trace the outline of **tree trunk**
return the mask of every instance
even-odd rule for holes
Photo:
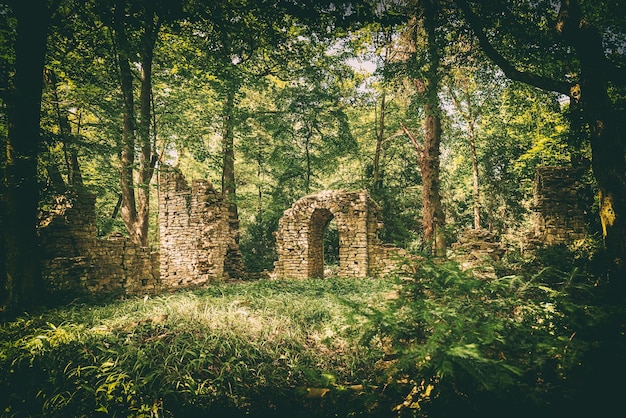
[[[380,161],[382,153],[382,146],[384,138],[384,132],[385,126],[384,121],[386,109],[386,95],[384,89],[381,96],[380,113],[379,111],[378,120],[376,138],[376,145],[373,164],[373,188],[374,196],[378,196],[379,192],[382,187],[382,183],[380,173]]]
[[[438,257],[446,256],[446,241],[444,232],[445,220],[440,193],[440,160],[441,124],[441,110],[438,96],[440,83],[440,52],[435,37],[436,17],[438,12],[436,1],[424,1],[423,6],[424,26],[427,38],[427,45],[429,61],[425,76],[426,80],[424,93],[425,99],[424,111],[425,111],[423,152],[420,161],[423,186],[423,224],[425,240],[430,244],[434,255]]]
[[[152,8],[155,3],[147,2],[147,6],[141,48],[141,79],[140,102],[140,116],[138,126],[138,136],[140,151],[138,185],[136,190],[137,204],[137,224],[135,228],[139,236],[139,244],[144,247],[148,246],[150,186],[154,171],[153,145],[151,139],[150,128],[152,121],[151,113],[152,109],[152,73],[154,49],[156,43],[159,27],[158,21]]]
[[[133,173],[135,157],[135,120],[133,86],[133,78],[130,63],[130,48],[124,26],[124,19],[125,11],[122,5],[118,4],[114,10],[113,27],[114,38],[115,42],[122,97],[122,113],[123,113],[121,150],[119,155],[120,161],[120,182],[122,198],[121,215],[131,239],[137,243],[141,243],[141,234],[136,230],[137,220],[137,213]]]
[[[464,91],[465,101],[467,105],[467,110],[465,111],[462,104],[457,97],[452,86],[448,89],[454,105],[457,111],[461,114],[467,125],[470,149],[470,154],[472,165],[473,189],[473,203],[474,225],[474,229],[481,229],[480,208],[480,197],[479,178],[477,157],[476,150],[476,146],[475,123],[480,110],[475,111],[472,102],[468,84],[463,85]]]
[[[307,131],[305,141],[305,162],[306,166],[305,179],[305,193],[308,194],[310,193],[310,188],[312,172],[311,161],[311,152],[310,150],[311,146],[312,132],[310,127],[307,123]]]
[[[239,236],[238,232],[239,230],[238,209],[236,201],[236,188],[235,169],[234,164],[235,160],[234,151],[234,125],[235,95],[235,89],[229,88],[224,102],[223,119],[223,129],[222,146],[223,156],[222,179],[222,192],[229,205],[229,223],[238,243]]]
[[[610,65],[605,58],[600,34],[584,18],[576,1],[562,1],[558,29],[568,43],[574,47],[580,60],[580,72],[579,85],[574,87],[574,99],[578,99],[583,111],[583,115],[589,127],[592,156],[592,167],[599,191],[600,215],[603,235],[609,260],[608,271],[611,285],[617,289],[617,294],[624,295],[626,288],[626,141],[624,133],[624,114],[613,108],[608,92],[608,84],[607,69]]]
[[[441,123],[437,104],[430,103],[424,106],[426,117],[424,123],[424,135],[423,152],[421,158],[419,159],[422,177],[423,222],[424,238],[431,246],[433,255],[440,257],[446,256],[446,243],[443,228],[445,224],[445,217],[441,203],[440,190],[440,161],[439,157],[441,136]]]
[[[470,149],[472,165],[473,183],[473,200],[474,222],[474,229],[481,229],[480,208],[480,193],[479,184],[478,167],[475,141],[474,120],[468,120],[468,128]]]
[[[44,288],[41,275],[37,234],[36,230],[39,189],[37,181],[37,159],[40,142],[40,114],[47,35],[50,13],[46,1],[37,1],[35,5],[30,2],[16,2],[14,9],[17,20],[15,52],[15,72],[12,90],[7,102],[8,124],[8,132],[4,178],[5,186],[3,197],[3,242],[4,256],[2,272],[2,304],[5,311],[15,312],[23,309],[28,310],[43,302]]]
[[[146,2],[145,18],[140,50],[141,67],[140,114],[139,123],[135,134],[135,119],[133,81],[133,77],[131,69],[131,52],[127,34],[125,30],[124,8],[118,5],[114,12],[114,31],[120,77],[120,84],[123,97],[123,119],[122,140],[120,158],[120,178],[122,198],[121,212],[122,218],[133,242],[143,247],[148,247],[150,181],[153,175],[155,160],[152,154],[152,145],[150,136],[152,80],[151,80],[153,53],[158,33],[159,24],[152,2]],[[138,174],[136,188],[134,179],[135,165],[135,148],[137,144],[139,148]]]
[[[61,101],[58,92],[58,80],[55,72],[51,69],[46,69],[46,77],[52,91],[56,115],[60,133],[63,141],[63,149],[67,174],[67,184],[80,187],[83,185],[78,160],[78,153],[75,145],[73,142],[72,130],[67,113],[63,112],[60,105]]]

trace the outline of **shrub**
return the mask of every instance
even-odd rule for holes
[[[551,413],[579,395],[578,388],[571,382],[590,346],[590,342],[577,337],[582,328],[602,319],[602,314],[570,296],[592,286],[585,275],[546,270],[529,278],[514,275],[491,279],[476,278],[471,271],[462,271],[456,263],[425,259],[417,264],[408,263],[404,270],[413,272],[398,279],[399,295],[386,309],[373,310],[370,314],[375,325],[367,336],[367,343],[379,342],[387,352],[384,368],[384,384],[388,385],[388,395],[395,398],[396,410],[401,414],[425,416],[525,416],[529,414]],[[550,286],[542,281],[542,275],[550,279]]]

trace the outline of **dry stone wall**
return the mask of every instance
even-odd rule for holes
[[[275,235],[278,259],[275,264],[274,276],[280,278],[317,278],[324,276],[323,234],[331,218],[335,219],[339,235],[339,269],[337,274],[342,277],[364,277],[380,275],[393,268],[393,257],[401,250],[382,245],[377,235],[382,225],[380,218],[380,207],[371,199],[366,191],[333,191],[329,190],[312,195],[306,196],[295,202],[291,208],[285,211]]]
[[[58,197],[52,210],[40,218],[39,233],[43,272],[53,293],[125,295],[140,295],[193,286],[198,286],[213,280],[244,277],[244,272],[241,254],[235,239],[236,235],[229,223],[228,207],[223,198],[208,181],[194,180],[190,188],[180,172],[173,169],[164,169],[160,174],[159,209],[159,225],[160,251],[156,253],[136,245],[130,239],[117,233],[107,238],[97,238],[95,206],[95,198],[85,192],[75,195]]]
[[[159,290],[159,274],[156,268],[158,255],[136,245],[128,238],[117,235],[104,239],[96,238],[95,198],[85,192],[78,195],[64,195],[58,197],[52,210],[40,219],[39,234],[43,273],[53,293],[92,294],[122,294],[131,295],[153,293]]]
[[[587,229],[585,215],[585,208],[587,197],[587,189],[579,183],[580,174],[575,168],[567,167],[559,167],[543,166],[537,168],[535,174],[534,197],[534,240],[544,244],[551,245],[570,243],[584,237]]]
[[[229,208],[222,195],[215,190],[211,183],[205,180],[194,180],[190,188],[180,171],[167,167],[160,172],[159,214],[160,268],[162,287],[169,289],[201,285],[211,281],[226,278],[241,278],[244,274],[240,252],[233,231],[229,222]]]

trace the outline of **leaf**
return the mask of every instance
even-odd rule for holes
[[[326,395],[330,390],[331,389],[325,388],[307,388],[307,393],[306,398],[311,399],[320,399]]]
[[[448,350],[448,354],[452,356],[461,358],[472,359],[483,362],[488,360],[481,355],[478,349],[478,346],[474,343],[466,344],[461,346],[457,346],[453,347]]]

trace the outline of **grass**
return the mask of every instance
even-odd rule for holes
[[[506,275],[492,279],[481,279],[461,270],[456,263],[424,260],[408,267],[402,279],[378,279],[270,280],[213,284],[203,289],[107,303],[72,305],[18,318],[0,325],[0,415],[8,417],[90,417],[94,416],[143,417],[224,417],[250,416],[327,417],[456,416],[471,417],[510,416],[598,416],[621,399],[618,386],[606,384],[610,376],[626,373],[625,305],[607,303],[594,275],[576,268],[566,270],[544,267],[518,269],[524,275]]]
[[[177,416],[265,415],[314,416],[380,415],[382,406],[379,402],[380,360],[383,354],[380,344],[362,344],[368,318],[360,313],[369,307],[381,307],[394,285],[391,280],[329,278],[325,280],[284,280],[213,284],[205,289],[115,302],[101,306],[72,306],[47,311],[3,324],[0,330],[0,394],[0,411],[6,416]]]

